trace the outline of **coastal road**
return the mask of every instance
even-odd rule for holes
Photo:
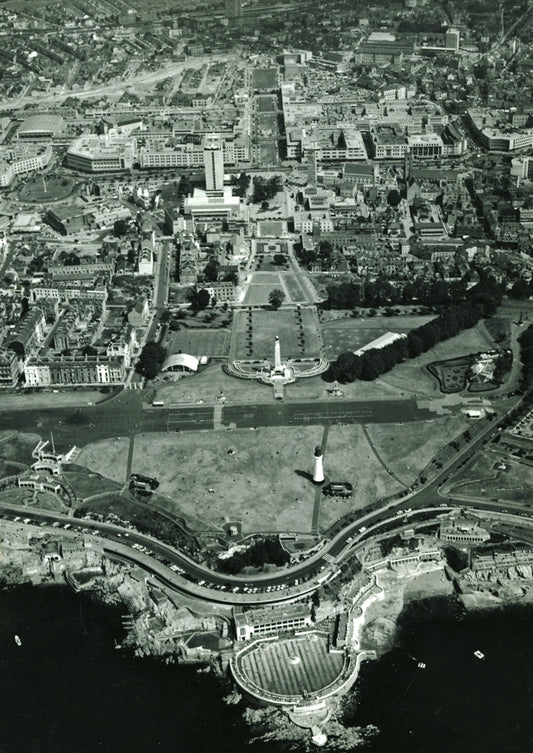
[[[313,592],[324,582],[337,576],[343,560],[352,556],[354,548],[362,541],[385,531],[393,532],[413,523],[422,515],[423,522],[429,522],[454,506],[443,503],[417,511],[414,507],[406,514],[398,508],[401,503],[365,516],[366,531],[358,531],[361,520],[346,528],[314,555],[304,562],[277,573],[252,576],[233,576],[218,574],[199,564],[183,553],[148,536],[110,524],[89,520],[71,518],[52,512],[23,507],[1,501],[0,505],[1,515],[12,520],[16,516],[29,520],[30,524],[46,526],[46,532],[66,538],[78,538],[82,535],[105,554],[142,567],[158,577],[166,586],[199,599],[230,605],[257,606],[295,600]],[[509,522],[509,514],[505,513],[506,522],[497,524],[509,535],[533,542],[533,520],[526,521],[517,517],[515,522]],[[477,504],[475,509],[498,514],[498,505],[488,503]],[[423,501],[412,499],[409,504],[419,506]],[[251,588],[262,589],[255,593],[248,593]],[[179,572],[173,571],[172,566],[179,568]],[[64,530],[66,524],[70,529]]]

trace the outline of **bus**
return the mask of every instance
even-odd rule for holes
[[[152,407],[160,407],[164,406],[164,402],[162,401],[153,401],[152,403]]]

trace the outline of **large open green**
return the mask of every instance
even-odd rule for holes
[[[267,359],[273,361],[274,355],[274,340],[277,335],[280,339],[282,358],[314,358],[320,356],[320,342],[314,312],[310,309],[302,308],[299,312],[295,309],[281,309],[276,311],[254,308],[250,314],[247,309],[236,312],[234,320],[230,353],[231,360],[246,360]]]

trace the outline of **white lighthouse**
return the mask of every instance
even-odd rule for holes
[[[316,446],[314,452],[314,463],[313,482],[317,484],[322,484],[325,479],[323,469],[323,456],[322,451],[320,446]]]

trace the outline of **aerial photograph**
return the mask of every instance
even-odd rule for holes
[[[406,753],[529,753],[533,748],[533,72],[533,0],[312,0],[0,0],[0,719],[0,753]]]

